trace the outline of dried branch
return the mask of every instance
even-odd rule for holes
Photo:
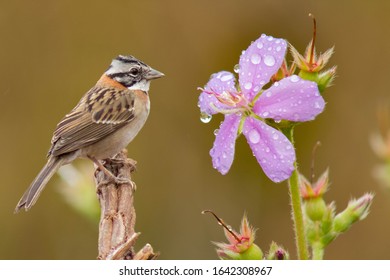
[[[133,247],[140,233],[136,233],[134,229],[136,219],[136,215],[134,205],[134,199],[135,183],[131,181],[131,173],[135,171],[136,162],[127,157],[127,150],[123,150],[113,158],[105,161],[103,166],[118,178],[123,179],[123,183],[116,183],[104,172],[99,167],[95,165],[95,181],[97,188],[97,192],[101,209],[101,217],[99,227],[98,254],[98,259],[106,260],[113,259],[121,260],[142,259],[155,259],[158,255],[153,252],[153,248],[148,244],[136,254]]]

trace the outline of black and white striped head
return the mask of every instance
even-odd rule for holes
[[[119,55],[118,57],[113,60],[110,66],[105,73],[109,77],[118,82],[129,89],[138,89],[146,91],[150,90],[149,89],[151,79],[156,79],[164,76],[164,74],[152,68],[143,62],[139,60],[132,56]]]

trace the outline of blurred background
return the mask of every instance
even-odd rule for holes
[[[17,201],[44,164],[53,130],[60,119],[74,107],[81,97],[96,81],[117,54],[131,54],[166,74],[165,78],[153,82],[151,89],[151,114],[143,130],[128,148],[130,156],[138,161],[138,169],[133,178],[137,185],[135,204],[137,215],[136,230],[142,232],[136,250],[148,242],[161,254],[160,259],[217,259],[212,241],[224,241],[223,231],[211,216],[201,215],[203,209],[212,209],[236,229],[244,213],[248,214],[249,220],[258,230],[256,243],[267,251],[272,240],[281,244],[296,258],[287,183],[274,184],[262,173],[243,136],[238,139],[235,160],[229,173],[223,176],[213,169],[209,153],[221,116],[217,116],[208,124],[202,124],[197,104],[200,86],[204,86],[212,73],[222,70],[232,71],[242,51],[263,33],[286,39],[303,52],[312,35],[312,22],[308,15],[309,11],[315,15],[318,23],[317,50],[322,52],[334,45],[336,51],[329,65],[338,65],[338,75],[334,86],[325,91],[326,109],[315,121],[301,125],[296,130],[296,149],[301,171],[308,177],[310,172],[311,150],[317,140],[323,143],[316,155],[316,174],[320,175],[326,168],[330,168],[331,189],[324,198],[329,202],[335,200],[338,210],[344,209],[349,199],[371,191],[376,194],[370,215],[332,243],[325,252],[326,259],[390,259],[390,191],[380,186],[373,176],[373,169],[381,161],[370,148],[369,136],[378,130],[377,109],[380,104],[390,104],[388,83],[390,70],[390,1],[290,1],[262,0],[230,1],[224,0],[172,1],[132,1],[126,0],[104,1],[52,1],[2,0],[0,6],[0,101],[1,151],[0,174],[0,259],[96,259],[98,227],[94,219],[88,219],[66,203],[61,191],[67,184],[56,174],[32,210],[28,213],[12,214]],[[74,167],[86,172],[92,189],[92,162],[78,159]]]

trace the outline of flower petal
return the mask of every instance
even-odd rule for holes
[[[199,99],[198,105],[201,111],[205,113],[210,115],[218,113],[214,108],[221,109],[229,109],[230,107],[220,102],[215,96],[216,93],[220,95],[228,93],[228,92],[233,93],[237,93],[235,86],[235,78],[233,74],[229,72],[225,71],[221,71],[212,75],[210,80],[206,85],[203,92],[200,94]]]
[[[243,51],[239,63],[240,68],[239,77],[239,82],[241,90],[250,102],[253,98],[278,70],[281,66],[283,62],[287,48],[287,44],[285,40],[275,38],[262,34],[261,37],[251,44],[246,51]]]
[[[304,80],[294,74],[293,76],[283,79],[279,82],[275,82],[271,87],[263,92],[254,105],[253,110],[256,114],[263,118],[271,118],[277,120],[286,120],[300,122],[312,120],[324,110],[325,102],[319,92],[317,84],[314,82]]]
[[[240,122],[241,116],[238,114],[228,114],[230,115],[225,115],[225,119],[221,124],[215,139],[213,147],[210,151],[210,154],[212,158],[213,166],[216,169],[222,174],[225,175],[229,170],[232,164],[234,158],[235,146],[235,142],[237,137],[238,127]]]
[[[279,182],[288,179],[291,175],[294,169],[295,155],[294,147],[284,134],[260,121],[249,116],[245,121],[243,131],[248,143],[252,149],[253,153],[264,172],[272,181]]]

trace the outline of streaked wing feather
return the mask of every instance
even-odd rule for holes
[[[113,88],[94,87],[81,99],[79,103],[69,114],[64,117],[58,125],[53,135],[51,148],[49,154],[56,156],[74,151],[95,143],[119,129],[130,122],[134,119],[134,95],[128,90],[120,90]]]

